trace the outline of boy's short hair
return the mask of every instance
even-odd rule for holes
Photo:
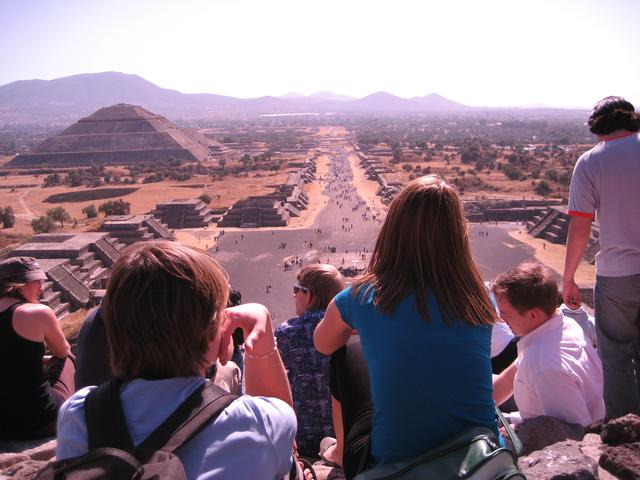
[[[546,315],[552,315],[558,306],[558,288],[554,272],[544,265],[537,263],[522,263],[517,267],[499,275],[494,281],[491,287],[492,292],[496,295],[504,295],[510,304],[522,314],[528,310],[539,307]]]
[[[206,356],[210,340],[217,334],[223,310],[227,303],[229,287],[226,273],[218,263],[206,252],[166,241],[153,241],[136,244],[126,249],[113,267],[104,301],[104,318],[109,344],[112,371],[115,376],[124,380],[131,380],[136,378],[157,379],[198,375],[202,369],[207,367]]]
[[[311,304],[308,310],[325,310],[331,301],[338,293],[344,289],[344,278],[340,272],[332,265],[328,264],[313,264],[304,268],[298,272],[297,277],[299,284],[309,289],[313,295]]]

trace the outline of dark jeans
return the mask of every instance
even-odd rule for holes
[[[640,414],[640,353],[639,349],[640,335],[640,274],[622,277],[609,277],[597,276],[594,292],[596,327],[598,351],[603,367],[604,391],[603,393],[607,419],[612,419],[631,413]]]
[[[51,357],[45,368],[45,377],[51,387],[49,391],[48,408],[52,410],[50,414],[46,414],[50,419],[39,425],[31,428],[22,428],[17,431],[11,432],[10,436],[12,440],[28,440],[53,436],[56,434],[56,417],[54,413],[58,410],[65,400],[75,393],[75,384],[74,380],[75,368],[73,361],[70,357],[63,358]]]
[[[343,470],[347,479],[351,479],[358,473],[360,468],[368,458],[373,416],[373,406],[370,393],[368,369],[361,348],[359,336],[355,335],[350,338],[347,344],[332,355],[330,365],[330,375],[331,393],[341,404],[344,432]]]

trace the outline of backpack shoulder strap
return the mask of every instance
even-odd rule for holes
[[[85,399],[84,406],[87,429],[88,446],[89,450],[104,447],[112,447],[132,453],[134,452],[134,446],[127,428],[120,397],[121,380],[113,379],[91,391]]]
[[[213,422],[228,405],[238,397],[227,392],[211,383],[204,385],[196,390],[158,427],[138,446],[137,457],[144,456],[143,451],[154,451],[162,449],[169,452],[173,452],[185,443],[209,423]],[[140,459],[144,464],[144,458]]]

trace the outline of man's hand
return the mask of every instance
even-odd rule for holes
[[[575,278],[570,278],[563,280],[562,294],[564,303],[571,309],[575,309],[579,308],[581,304],[580,293],[579,288],[574,279]]]

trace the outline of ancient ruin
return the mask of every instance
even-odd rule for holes
[[[120,165],[131,164],[144,161],[156,161],[174,159],[189,161],[203,161],[209,157],[208,140],[198,133],[180,129],[170,121],[141,107],[127,104],[118,104],[98,110],[88,117],[83,118],[60,133],[45,140],[30,153],[16,156],[9,162],[9,166],[62,165],[67,166],[77,165],[81,166],[115,164]]]
[[[23,244],[11,252],[10,256],[28,256],[37,258],[47,277],[43,290],[41,303],[50,306],[58,318],[64,317],[68,311],[91,305],[103,295],[111,267],[117,260],[124,245],[105,232],[93,232],[76,234],[69,233],[59,234],[54,233],[35,235],[30,243]]]
[[[216,216],[211,212],[205,203],[198,199],[192,199],[188,200],[174,200],[157,204],[155,209],[151,213],[162,222],[172,229],[205,227],[215,220]]]
[[[290,218],[300,215],[300,211],[308,208],[309,199],[304,190],[304,185],[315,179],[316,164],[314,158],[308,158],[305,162],[302,169],[288,177],[286,184],[277,186],[273,194],[258,196],[252,196],[237,202],[226,212],[218,223],[219,227],[240,227],[245,228],[286,226]]]
[[[152,215],[147,214],[145,215],[114,215],[107,217],[101,228],[102,231],[108,232],[121,243],[127,245],[140,241],[144,241],[162,239],[171,241],[175,240],[175,236],[168,230],[166,226],[155,219]]]
[[[566,241],[570,219],[566,206],[553,206],[545,209],[527,223],[527,230],[529,234],[535,237],[544,239],[552,243],[564,245]],[[583,257],[584,260],[590,263],[594,263],[595,257],[600,250],[599,237],[599,226],[594,223],[592,227],[586,250]]]

